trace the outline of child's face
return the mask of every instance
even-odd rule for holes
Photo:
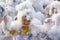
[[[26,16],[23,16],[22,19],[22,24],[25,25],[29,25],[31,21],[32,20],[27,20]]]

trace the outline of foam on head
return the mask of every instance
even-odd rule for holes
[[[29,9],[25,9],[23,10],[18,12],[17,17],[18,20],[21,24],[22,22],[22,17],[25,16],[26,16],[27,21],[28,20],[31,20],[33,18],[29,15],[31,10]]]

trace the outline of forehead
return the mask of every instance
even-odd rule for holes
[[[31,20],[32,19],[29,15],[25,15],[21,17],[24,19]]]

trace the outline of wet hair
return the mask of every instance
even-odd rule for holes
[[[2,8],[2,14],[4,12],[4,8],[0,6],[1,10]]]
[[[3,12],[6,10],[4,8],[0,6],[0,10],[2,10],[0,13],[3,18],[4,13],[3,15]]]
[[[13,2],[17,2],[14,0],[13,0]]]
[[[57,0],[59,1],[60,1],[60,0]]]
[[[43,5],[44,10],[45,9],[47,5]]]

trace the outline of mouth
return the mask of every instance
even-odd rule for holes
[[[27,21],[26,19],[26,21],[22,23],[25,25],[29,25],[30,24],[30,20]]]
[[[24,23],[24,25],[29,25],[25,23]]]

